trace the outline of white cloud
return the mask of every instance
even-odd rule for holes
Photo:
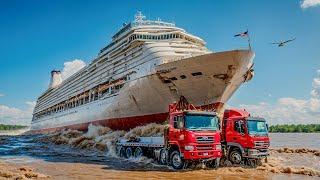
[[[78,59],[74,59],[76,60],[66,62],[64,63],[64,67],[62,73],[61,72],[62,76],[62,80],[65,80],[66,79],[81,69],[86,66],[86,63],[83,61]]]
[[[317,72],[317,77],[313,79],[311,95],[310,99],[300,99],[289,97],[279,98],[276,103],[268,103],[262,102],[256,105],[252,104],[251,105],[245,104],[241,104],[240,107],[245,109],[249,111],[252,115],[257,116],[261,116],[267,119],[270,124],[296,124],[315,123],[320,124],[320,69]]]
[[[0,105],[0,124],[10,124],[15,125],[13,124],[26,125],[30,125],[30,124],[32,117],[32,113],[35,106],[36,102],[33,102],[29,101],[24,103],[28,104],[26,109],[21,109],[4,105]]]
[[[313,79],[312,87],[313,87],[312,91],[311,92],[311,96],[314,98],[320,98],[320,70],[318,70],[317,73],[317,77]]]
[[[303,0],[301,3],[301,8],[305,9],[310,7],[319,6],[320,4],[320,0]]]
[[[4,94],[0,93],[0,97],[6,96]]]

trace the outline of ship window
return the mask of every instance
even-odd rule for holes
[[[202,75],[202,72],[194,72],[196,73],[192,73],[191,72],[192,76],[197,76]]]
[[[168,78],[173,81],[178,79],[175,77],[170,77],[172,78]]]
[[[186,79],[186,76],[185,75],[181,75],[180,78],[182,79]]]
[[[109,88],[108,88],[104,90],[103,89],[102,94],[105,94],[109,92]]]

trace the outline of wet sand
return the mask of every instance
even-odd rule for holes
[[[126,167],[127,165],[132,167],[132,163],[125,160],[121,161],[123,168],[116,168],[112,165],[104,164],[72,163],[60,162],[49,162],[38,159],[34,159],[27,162],[21,162],[19,163],[15,162],[5,163],[7,169],[16,172],[19,167],[27,167],[27,169],[32,169],[35,175],[30,177],[40,179],[193,179],[197,178],[206,179],[268,179],[318,179],[319,177],[315,176],[297,175],[293,174],[273,173],[261,170],[238,167],[225,167],[214,170],[193,170],[175,171],[170,169],[144,168],[138,168],[136,167],[131,169]],[[10,178],[21,177],[21,172],[18,171],[18,173]],[[23,178],[27,180],[27,177]]]

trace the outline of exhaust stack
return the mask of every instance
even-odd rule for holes
[[[62,82],[61,71],[57,70],[52,70],[51,73],[51,78],[49,86],[49,88],[55,88],[61,84]]]

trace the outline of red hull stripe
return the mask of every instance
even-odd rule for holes
[[[117,118],[100,120],[84,123],[77,124],[66,126],[54,128],[50,128],[37,130],[32,130],[26,133],[35,134],[46,133],[50,132],[54,132],[65,129],[71,129],[76,130],[85,131],[89,128],[88,127],[90,124],[110,127],[111,129],[118,130],[129,130],[135,127],[145,125],[151,123],[162,123],[166,121],[168,117],[168,113],[166,112],[167,113],[162,113],[147,115],[138,116],[130,117]],[[201,106],[202,109],[208,106],[208,107],[218,109],[222,107],[223,103],[220,102],[209,105]]]

